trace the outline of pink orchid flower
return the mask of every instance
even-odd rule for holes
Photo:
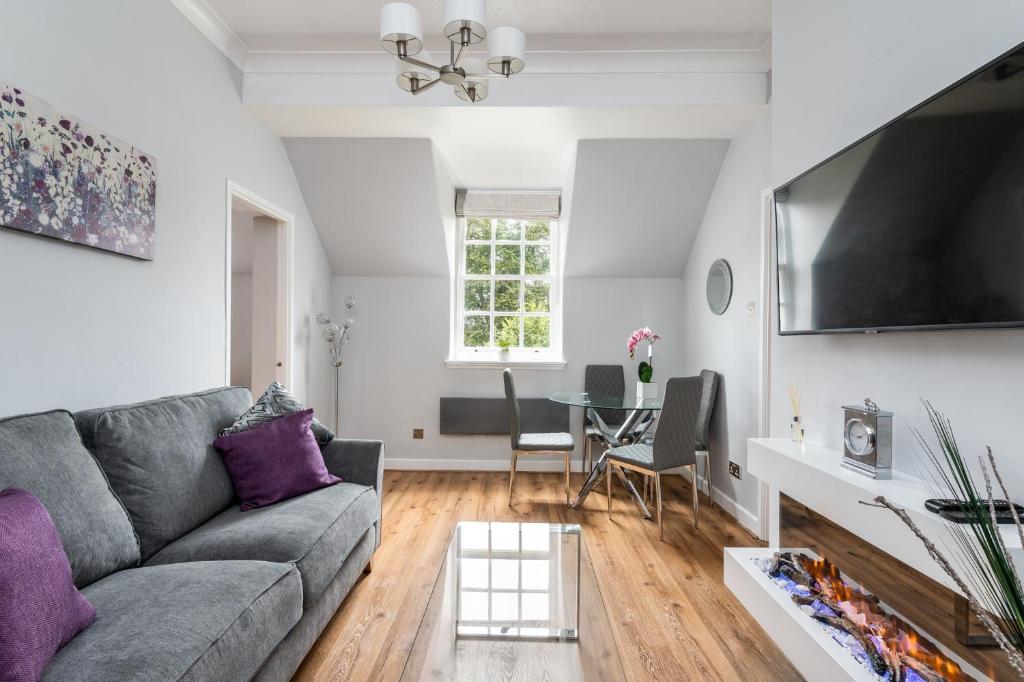
[[[654,334],[650,328],[645,327],[636,330],[631,334],[627,340],[627,350],[631,359],[635,358],[636,349],[641,342],[647,341],[653,344],[653,342],[661,339],[660,335]]]

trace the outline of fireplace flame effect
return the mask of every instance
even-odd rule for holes
[[[957,663],[948,657],[934,644],[919,634],[911,625],[885,609],[874,596],[846,582],[833,564],[824,558],[814,559],[802,553],[779,552],[769,561],[765,570],[778,584],[789,592],[793,600],[809,615],[837,632],[832,635],[872,670],[881,679],[890,682],[938,682],[944,680],[955,682],[974,680]],[[846,634],[846,643],[838,635]]]

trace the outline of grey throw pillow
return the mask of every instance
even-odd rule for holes
[[[244,431],[250,430],[284,415],[305,410],[304,406],[291,395],[282,385],[275,381],[268,388],[254,404],[251,408],[244,413],[231,425],[223,429],[219,435],[225,436]],[[335,434],[321,422],[314,417],[311,423],[310,430],[320,446],[324,446],[335,438]]]

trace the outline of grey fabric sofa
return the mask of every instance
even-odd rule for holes
[[[72,413],[62,410],[0,419],[0,488],[21,487],[38,496],[53,517],[72,565],[75,583],[97,608],[97,621],[58,652],[45,673],[46,680],[288,680],[369,563],[381,537],[382,442],[337,439],[322,448],[327,468],[344,482],[264,508],[240,513],[228,473],[212,444],[216,434],[252,404],[248,389],[229,387],[135,404]]]

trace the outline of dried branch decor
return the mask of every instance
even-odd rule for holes
[[[958,573],[953,564],[917,526],[907,512],[881,496],[863,504],[889,509],[921,540],[930,555],[969,601],[982,623],[992,634],[1020,677],[1024,680],[1024,592],[1013,562],[1002,539],[996,520],[991,478],[995,479],[1005,499],[1011,500],[991,450],[987,447],[987,458],[979,457],[979,465],[985,481],[985,496],[980,493],[958,447],[949,420],[925,400],[924,405],[939,446],[941,457],[919,430],[912,430],[931,470],[933,481],[943,496],[962,502],[970,520],[965,524],[948,523],[953,542],[949,550],[962,568]],[[1024,544],[1024,528],[1011,503],[1017,533]]]

